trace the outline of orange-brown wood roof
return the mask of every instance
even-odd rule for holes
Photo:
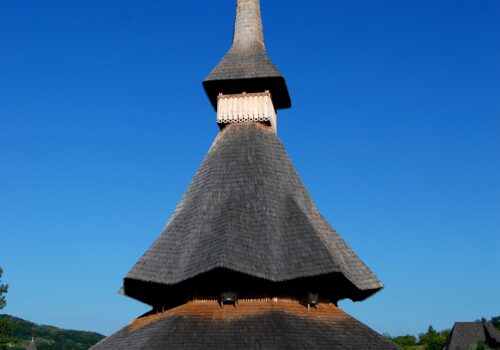
[[[398,349],[400,348],[332,304],[321,303],[315,308],[308,308],[292,300],[276,299],[278,300],[241,300],[235,305],[221,306],[217,301],[192,301],[178,307],[162,312],[138,318],[129,325],[95,346],[92,350],[111,349],[177,349],[181,348],[198,349],[320,349]]]

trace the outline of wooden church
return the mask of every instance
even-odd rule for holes
[[[216,113],[220,131],[188,188],[162,233],[124,278],[123,293],[128,296],[150,305],[152,310],[94,346],[93,350],[120,349],[398,349],[400,348],[337,307],[337,301],[347,298],[357,302],[368,298],[384,286],[319,213],[277,135],[277,110],[291,107],[291,102],[285,79],[270,59],[265,49],[259,0],[238,0],[232,47],[202,83]]]

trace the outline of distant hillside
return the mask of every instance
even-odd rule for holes
[[[38,350],[86,350],[93,345],[100,341],[104,336],[94,332],[67,330],[51,326],[44,325],[40,325],[15,317],[8,315],[0,315],[0,322],[3,324],[7,323],[11,329],[11,336],[14,340],[16,344],[6,349],[19,350],[24,350],[33,337],[35,337],[35,343]]]

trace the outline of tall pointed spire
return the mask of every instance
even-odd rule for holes
[[[398,346],[340,310],[336,305],[339,300],[348,298],[354,301],[365,300],[384,286],[318,211],[276,133],[276,109],[290,107],[290,100],[284,78],[272,63],[265,50],[259,0],[238,0],[232,47],[203,83],[206,91],[214,107],[221,130],[184,195],[161,234],[124,278],[123,294],[153,306],[151,310],[121,330],[97,344],[91,350],[156,350],[185,348],[194,349],[329,349],[336,350],[382,349],[398,350]]]
[[[232,50],[246,50],[251,49],[256,46],[260,49],[264,50],[265,48],[260,6],[259,0],[239,0],[237,2],[235,26],[234,27]]]
[[[261,93],[269,90],[273,103],[275,109],[289,108],[291,104],[289,93],[284,78],[269,57],[265,49],[260,6],[260,0],[237,0],[235,25],[233,35],[233,43],[231,48],[203,82],[205,90],[214,108],[217,109],[217,97],[221,94]]]

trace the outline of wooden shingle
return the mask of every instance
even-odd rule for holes
[[[482,322],[479,321],[475,322],[456,322],[447,340],[444,350],[465,350],[474,349],[479,342],[482,342],[489,347],[493,349],[497,349],[500,348],[500,332],[495,328],[491,322]]]
[[[296,302],[287,300],[262,300],[260,301],[240,301],[236,307],[230,306],[221,307],[217,302],[190,302],[176,308],[163,312],[140,317],[124,328],[95,346],[91,350],[103,350],[125,349],[134,350],[145,349],[152,350],[175,349],[289,349],[374,350],[395,350],[401,348],[333,305],[320,303],[316,308],[309,310]]]
[[[153,305],[161,303],[158,297],[173,301],[173,296],[179,296],[180,300],[204,293],[215,293],[221,288],[249,291],[258,285],[262,293],[308,293],[301,288],[309,288],[311,292],[319,292],[333,302],[343,298],[361,301],[383,287],[377,278],[319,213],[278,137],[271,127],[256,123],[238,123],[229,125],[220,132],[163,232],[128,274],[125,279],[125,294]],[[238,278],[234,272],[246,277]]]
[[[219,63],[203,81],[203,85],[213,107],[217,109],[217,97],[219,93],[228,94],[236,94],[244,92],[259,92],[270,91],[276,109],[290,108],[291,104],[289,93],[283,76],[270,59],[265,49],[259,0],[237,0],[236,17],[233,35],[233,42],[232,46]]]

